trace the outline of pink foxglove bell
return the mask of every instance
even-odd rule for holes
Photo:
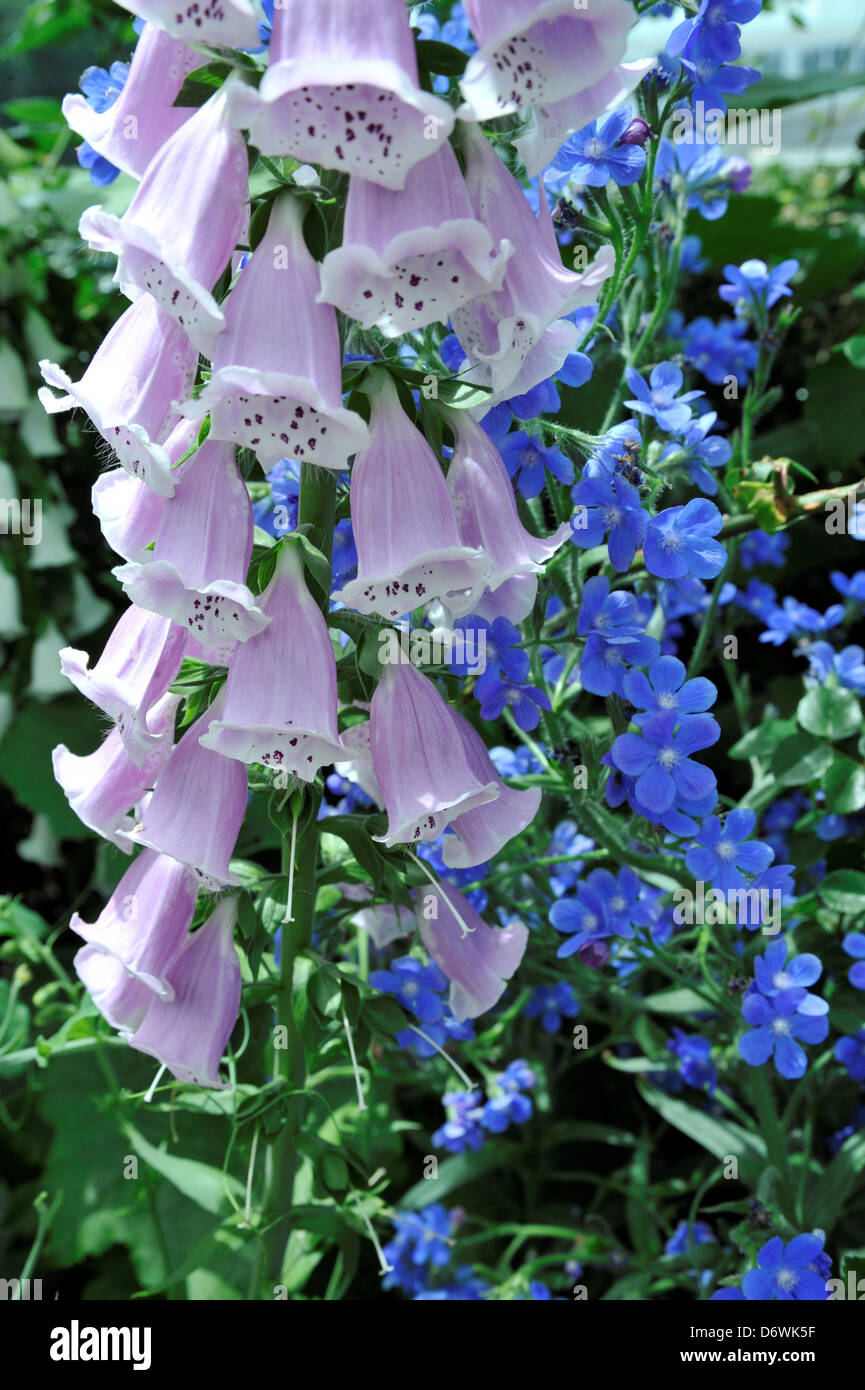
[[[417,916],[421,938],[429,954],[450,981],[449,1005],[457,1022],[477,1017],[494,1007],[504,992],[507,982],[517,971],[524,955],[528,939],[528,929],[520,922],[501,929],[490,928],[455,887],[448,883],[417,890]]]
[[[466,105],[459,112],[464,118],[484,121],[533,108],[547,108],[582,95],[587,114],[581,124],[585,124],[601,113],[613,97],[604,87],[625,54],[628,33],[636,18],[630,0],[590,0],[586,3],[559,0],[466,0],[466,12],[479,49],[469,60],[460,84]],[[529,167],[530,177],[540,172],[540,168]]]
[[[96,111],[80,93],[70,94],[63,99],[62,112],[69,126],[107,161],[138,180],[160,148],[193,114],[193,107],[175,107],[174,102],[188,73],[206,62],[205,58],[154,25],[146,24],[134,52],[126,81],[116,102],[103,112]]]
[[[52,760],[55,778],[62,788],[74,812],[84,824],[129,854],[132,848],[122,833],[132,829],[135,819],[128,814],[153,786],[173,747],[174,717],[180,697],[167,694],[154,708],[148,719],[148,731],[158,742],[139,768],[133,763],[117,728],[113,728],[96,751],[86,756],[74,755],[62,744],[53,749]]]
[[[583,128],[605,111],[622,105],[644,77],[657,64],[654,58],[617,65],[584,90],[558,102],[537,104],[533,123],[526,132],[514,141],[531,177],[540,174],[551,162],[570,134]]]
[[[123,8],[162,28],[174,37],[188,41],[230,48],[255,48],[259,45],[258,18],[252,0],[117,0]]]
[[[381,377],[381,389],[372,399],[370,444],[354,461],[351,486],[351,519],[358,556],[358,575],[333,597],[348,607],[367,613],[375,612],[392,620],[439,597],[455,617],[471,612],[474,598],[482,592],[488,561],[482,552],[462,544],[454,510],[439,461],[422,435],[405,415],[391,377]]]
[[[275,6],[268,67],[258,89],[238,84],[231,95],[231,114],[237,125],[250,131],[251,143],[265,154],[290,155],[299,160],[360,176],[393,189],[402,189],[410,168],[434,154],[439,140],[447,140],[455,122],[452,109],[444,100],[420,89],[414,41],[404,0],[377,0],[373,11],[356,0],[283,0]]]
[[[145,849],[128,868],[95,923],[85,923],[76,912],[69,925],[90,946],[119,963],[128,975],[162,998],[172,999],[174,991],[167,977],[168,969],[186,940],[195,909],[197,888],[194,877],[185,866],[167,856]]]
[[[212,375],[197,398],[181,405],[184,414],[195,419],[211,413],[210,436],[253,449],[266,471],[284,457],[344,470],[349,456],[366,443],[368,429],[360,416],[342,407],[342,361],[336,315],[332,307],[315,302],[320,289],[319,267],[308,251],[301,230],[307,204],[289,193],[276,201],[266,233],[224,304],[226,327],[215,345]]]
[[[522,832],[533,820],[540,806],[541,792],[539,788],[517,790],[507,787],[498,775],[490,758],[483,740],[468,720],[457,714],[458,727],[467,759],[479,780],[493,780],[498,788],[498,795],[495,800],[455,816],[449,825],[452,832],[446,835],[443,842],[443,861],[449,868],[473,867],[493,858],[507,842]]]
[[[77,384],[58,365],[44,360],[39,365],[47,385],[38,390],[43,407],[51,414],[81,406],[126,470],[161,495],[171,497],[175,486],[165,442],[178,419],[172,408],[174,401],[186,397],[194,379],[198,356],[185,334],[149,295],[129,307],[110,331]],[[66,394],[56,398],[48,387],[56,387]]]
[[[133,604],[171,619],[220,664],[237,642],[243,642],[266,626],[268,621],[245,582],[253,545],[253,517],[248,492],[238,472],[233,447],[208,439],[186,463],[174,496],[164,506],[151,560],[119,566],[112,571]]]
[[[159,745],[160,739],[148,727],[148,714],[167,691],[179,671],[187,641],[185,633],[169,620],[132,606],[121,616],[111,634],[100,659],[91,671],[87,653],[67,647],[59,653],[62,672],[76,688],[114,721],[132,759],[139,766]]]
[[[493,594],[516,576],[535,576],[570,537],[570,526],[564,522],[549,539],[536,538],[526,531],[519,518],[512,484],[497,447],[482,428],[463,411],[450,411],[447,418],[455,437],[455,450],[448,469],[448,484],[456,512],[461,538],[465,544],[484,550],[491,562],[485,588]],[[537,583],[527,585],[523,592],[523,610],[510,621],[521,622],[528,616],[533,606]]]
[[[79,223],[80,235],[96,250],[118,255],[116,279],[123,293],[133,300],[149,293],[205,356],[212,358],[215,341],[224,326],[223,312],[210,291],[228,264],[237,243],[248,223],[248,165],[245,142],[227,121],[227,94],[233,84],[231,78],[164,144],[150,164],[126,212],[121,219],[97,206],[86,210]]]
[[[564,317],[578,308],[596,303],[603,282],[613,273],[615,257],[611,246],[603,247],[587,270],[578,274],[564,267],[545,200],[535,216],[518,181],[511,175],[483,133],[468,124],[465,129],[466,180],[475,215],[487,225],[494,239],[509,237],[517,249],[509,260],[501,290],[478,297],[452,314],[453,327],[475,371],[470,378],[492,389],[481,414],[505,397],[524,393],[556,372],[577,345],[578,329]]]
[[[433,157],[412,168],[400,193],[353,176],[349,184],[342,246],[330,252],[322,266],[322,298],[368,329],[377,325],[386,337],[396,337],[437,321],[446,322],[452,312],[477,295],[500,287],[507,259],[513,248],[507,240],[495,244],[489,231],[474,216],[457,159],[448,141],[442,141]]]
[[[290,542],[283,545],[272,580],[259,603],[271,622],[266,629],[239,648],[231,660],[221,713],[201,739],[202,746],[232,759],[286,771],[310,783],[321,767],[344,757],[337,726],[337,678],[333,647],[323,615],[306,586],[299,548]]]
[[[238,883],[228,868],[247,806],[247,779],[245,767],[239,762],[202,747],[199,740],[212,719],[221,717],[221,692],[214,704],[184,732],[160,776],[140,822],[127,834],[130,841],[169,855],[187,865],[206,889],[216,889],[223,885]]]
[[[218,903],[210,918],[189,937],[169,970],[174,997],[168,1001],[153,996],[143,1021],[129,1041],[132,1047],[155,1058],[183,1082],[219,1089],[225,1088],[219,1077],[219,1064],[238,1016],[241,994],[241,973],[233,938],[237,914],[237,898],[225,898]]]
[[[153,557],[152,549],[167,499],[122,468],[116,468],[101,474],[91,490],[92,508],[99,521],[103,536],[110,547],[127,561],[149,562]],[[196,442],[198,427],[186,420],[180,420],[166,441],[164,448],[171,470],[172,488],[176,486],[182,474],[176,466]]]
[[[96,1007],[108,1023],[126,1036],[134,1032],[143,1020],[154,993],[151,988],[129,973],[118,959],[107,954],[97,946],[84,945],[73,958],[74,968]]]
[[[410,665],[395,664],[385,666],[371,704],[371,750],[374,769],[388,816],[387,834],[379,838],[389,847],[400,842],[410,844],[435,839],[454,818],[496,799],[501,784],[493,771],[479,774],[476,758],[470,758],[461,734],[461,718],[452,710],[429,679]]]

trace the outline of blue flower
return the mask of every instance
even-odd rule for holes
[[[648,386],[638,371],[631,366],[626,369],[627,385],[637,398],[624,403],[628,408],[638,413],[651,416],[662,430],[672,433],[680,433],[686,429],[692,418],[691,402],[704,394],[699,390],[689,391],[679,396],[684,380],[682,370],[671,362],[662,362],[652,369]]]
[[[300,463],[296,460],[282,459],[275,464],[268,474],[268,482],[270,486],[270,495],[254,503],[253,510],[255,524],[277,538],[297,529],[300,488]]]
[[[583,871],[583,861],[579,855],[593,852],[595,848],[595,842],[581,833],[575,821],[567,819],[558,823],[554,829],[547,851],[547,857],[569,856],[569,862],[550,866],[550,887],[557,898],[575,886]]]
[[[791,990],[806,989],[818,980],[823,968],[819,958],[810,953],[800,954],[787,963],[788,944],[784,939],[773,942],[767,949],[764,956],[755,958],[755,979],[758,990],[767,998],[774,998]]]
[[[858,932],[852,932],[845,935],[842,944],[843,950],[857,962],[850,969],[848,973],[848,980],[855,989],[865,990],[865,934]]]
[[[711,1061],[711,1044],[709,1040],[699,1035],[688,1035],[677,1027],[673,1029],[673,1038],[667,1041],[667,1048],[678,1058],[680,1075],[686,1084],[696,1089],[706,1089],[711,1095],[717,1083],[717,1072]]]
[[[746,882],[744,874],[757,874],[769,867],[775,854],[769,845],[748,838],[753,832],[756,822],[756,813],[750,809],[733,809],[727,816],[723,824],[718,816],[711,816],[705,820],[695,838],[696,844],[686,854],[686,866],[697,881],[708,882],[721,891],[744,887]]]
[[[87,67],[79,79],[79,86],[89,105],[98,113],[103,113],[111,108],[119,98],[129,74],[129,65],[119,61],[113,63],[108,71],[97,66]],[[96,186],[102,187],[110,184],[119,176],[120,170],[85,141],[77,148],[76,155],[79,165],[89,171],[91,182]]]
[[[818,642],[812,644],[801,653],[809,660],[809,675],[815,678],[821,685],[826,683],[833,674],[840,685],[860,695],[865,695],[865,650],[859,646],[848,646],[838,653],[826,642]]]
[[[703,57],[694,59],[683,58],[682,66],[692,78],[694,84],[689,98],[695,109],[700,102],[705,112],[727,112],[727,95],[740,95],[761,77],[760,71],[746,66],[723,64],[718,68],[711,59]]]
[[[762,621],[777,607],[777,591],[770,585],[757,580],[751,580],[746,591],[737,591],[736,598],[736,604]]]
[[[713,384],[722,385],[727,377],[734,377],[740,386],[746,385],[750,371],[757,365],[759,354],[757,346],[745,337],[749,324],[743,319],[721,319],[716,323],[707,317],[699,317],[686,326],[683,342],[684,357]]]
[[[797,1040],[810,1044],[822,1042],[828,1034],[827,1004],[817,996],[809,994],[804,987],[790,987],[768,998],[753,985],[741,1003],[743,1018],[752,1028],[739,1039],[738,1049],[741,1057],[750,1066],[764,1065],[773,1055],[776,1068],[781,1075],[789,1080],[799,1079],[806,1073],[808,1063],[807,1056]],[[780,947],[785,958],[787,949],[786,941],[774,942],[766,954]]]
[[[800,268],[797,260],[786,260],[770,271],[765,262],[755,259],[744,262],[740,267],[726,265],[723,271],[728,281],[719,287],[719,297],[734,306],[735,313],[740,316],[749,310],[760,312],[772,308],[782,297],[792,295],[793,291],[787,282]]]
[[[575,897],[563,897],[553,904],[550,910],[550,921],[556,930],[568,935],[570,939],[562,943],[556,953],[558,958],[564,959],[581,950],[582,946],[611,934],[606,905],[602,892],[596,890],[591,873],[585,883],[579,883]]]
[[[478,1151],[483,1147],[484,1134],[480,1124],[483,1108],[483,1097],[479,1091],[465,1092],[449,1092],[444,1095],[443,1101],[448,1117],[445,1124],[432,1134],[432,1144],[455,1155],[469,1150]]]
[[[825,1301],[828,1297],[825,1264],[820,1263],[823,1252],[824,1239],[818,1234],[803,1234],[796,1237],[785,1245],[780,1236],[773,1237],[760,1251],[757,1258],[757,1268],[746,1273],[743,1280],[743,1294],[746,1299],[754,1301],[769,1301],[776,1299],[783,1301]]]
[[[850,1078],[854,1081],[859,1082],[865,1081],[865,1028],[858,1031],[855,1035],[842,1037],[836,1044],[834,1051],[835,1059],[844,1065]]]
[[[716,1239],[710,1227],[705,1223],[697,1221],[692,1224],[684,1220],[679,1222],[673,1234],[665,1244],[664,1253],[669,1256],[677,1256],[687,1254],[696,1246],[701,1244],[714,1243]]]
[[[425,1286],[426,1278],[425,1265],[440,1269],[450,1261],[449,1239],[452,1227],[451,1216],[440,1203],[435,1203],[418,1212],[397,1212],[392,1220],[396,1238],[384,1247],[385,1260],[394,1268],[384,1277],[383,1288],[399,1287],[410,1293],[420,1292]]]
[[[762,617],[767,629],[759,637],[760,642],[780,646],[787,640],[830,630],[842,622],[845,616],[844,605],[831,605],[823,615],[793,597],[783,598],[781,605],[771,609]]]
[[[672,54],[682,53],[687,58],[706,58],[717,65],[734,61],[740,52],[740,32],[738,25],[754,18],[762,10],[762,0],[703,0],[694,18],[685,21],[674,30],[667,44],[667,51]]]
[[[545,185],[559,192],[571,179],[575,184],[591,187],[603,187],[612,180],[619,186],[628,186],[638,181],[646,166],[646,152],[640,145],[619,143],[631,122],[633,113],[628,104],[613,112],[601,125],[595,120],[570,137],[560,149],[543,176]]]
[[[687,717],[680,722],[676,712],[665,713],[650,718],[640,734],[626,733],[617,737],[611,751],[613,762],[620,771],[636,779],[635,792],[640,801],[657,812],[662,812],[673,806],[678,796],[693,801],[709,795],[716,786],[715,776],[709,769],[695,762],[690,755],[713,745],[720,738],[720,726],[710,714],[700,714]]]
[[[529,749],[523,746],[513,750],[500,746],[494,746],[488,750],[492,761],[499,775],[505,779],[524,777],[543,773],[544,769],[535,754]]]
[[[488,670],[478,681],[475,687],[475,697],[480,701],[480,717],[487,722],[500,717],[506,706],[511,708],[516,725],[525,732],[530,732],[538,726],[541,708],[548,711],[552,708],[549,698],[543,690],[531,685],[520,685],[499,679],[493,671]]]
[[[776,567],[783,567],[790,544],[790,537],[781,531],[771,536],[760,530],[752,532],[743,539],[740,549],[740,558],[744,568],[749,571],[760,565],[768,565]]]
[[[556,1033],[560,1027],[562,1019],[576,1017],[579,1012],[579,1004],[572,986],[567,981],[560,981],[553,985],[541,985],[534,989],[523,1011],[528,1018],[540,1018],[543,1029],[549,1033]]]
[[[444,1007],[440,994],[448,986],[445,977],[435,964],[425,966],[414,957],[408,956],[392,960],[390,970],[370,972],[369,982],[376,988],[394,996],[405,1008],[415,1013],[422,1023],[436,1023],[443,1017]]]
[[[340,587],[355,575],[358,559],[351,521],[346,519],[337,523],[334,531],[333,550],[333,569],[334,581]]]
[[[519,646],[522,640],[520,632],[508,619],[501,617],[490,623],[484,619],[472,615],[460,619],[453,625],[455,631],[484,632],[486,665],[485,674],[490,672],[516,683],[524,682],[528,677],[530,665],[529,655]],[[457,674],[465,676],[476,673],[467,664],[451,663],[449,668]],[[479,644],[475,638],[473,651],[480,652]]]
[[[648,526],[643,548],[645,565],[649,573],[660,578],[673,579],[691,575],[701,579],[715,578],[725,566],[727,555],[724,546],[713,538],[722,527],[723,519],[720,510],[708,499],[696,498],[686,504],[665,509],[652,518]]]
[[[631,718],[641,728],[656,714],[675,712],[679,717],[704,712],[710,709],[717,699],[717,687],[708,679],[701,677],[688,680],[686,666],[676,658],[671,656],[660,656],[649,666],[647,675],[639,671],[630,671],[624,676],[623,689],[625,697],[637,712]]]
[[[656,178],[662,188],[669,190],[681,185],[686,195],[687,208],[698,211],[705,220],[718,220],[726,211],[732,181],[741,171],[733,159],[726,159],[720,146],[715,144],[675,143],[663,137],[659,142],[655,168]]]
[[[572,497],[577,506],[571,521],[571,540],[578,547],[586,549],[600,545],[608,532],[608,551],[611,564],[620,573],[626,572],[633,562],[637,548],[642,545],[650,515],[642,506],[639,490],[618,474],[609,481],[599,478],[583,477],[572,491]]]
[[[540,495],[546,483],[546,470],[550,471],[560,483],[570,483],[574,481],[573,463],[556,448],[544,445],[537,437],[529,437],[524,431],[515,431],[506,437],[500,448],[501,455],[510,477],[517,479],[517,488],[525,498],[531,499]]]
[[[679,266],[681,272],[693,274],[700,274],[708,268],[709,263],[708,259],[702,256],[702,243],[698,236],[691,234],[682,238]]]
[[[533,1105],[531,1098],[523,1093],[536,1085],[537,1077],[524,1060],[520,1059],[513,1062],[494,1079],[500,1093],[487,1100],[483,1108],[481,1122],[484,1128],[493,1133],[502,1133],[512,1124],[522,1124],[532,1117]]]
[[[661,454],[661,462],[683,453],[687,456],[679,461],[687,471],[695,485],[713,497],[719,489],[716,480],[707,469],[725,466],[732,456],[732,446],[728,440],[709,433],[718,418],[716,412],[709,412],[690,423],[684,431],[681,443],[669,443]]]

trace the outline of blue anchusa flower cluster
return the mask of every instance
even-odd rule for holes
[[[537,1084],[537,1076],[524,1060],[516,1060],[496,1077],[486,1096],[479,1090],[451,1092],[443,1096],[447,1117],[445,1122],[432,1136],[432,1144],[453,1154],[481,1150],[487,1133],[501,1134],[512,1126],[526,1123],[533,1115],[533,1100],[527,1093]]]
[[[763,1066],[772,1058],[777,1071],[787,1080],[800,1079],[807,1070],[808,1060],[801,1043],[814,1044],[825,1040],[829,1032],[828,1003],[819,996],[809,993],[808,987],[818,981],[823,969],[821,961],[813,954],[798,955],[788,962],[788,942],[782,939],[772,943],[763,955],[754,961],[755,978],[742,1000],[742,1015],[750,1029],[739,1040],[739,1054],[749,1066]]]
[[[730,1286],[719,1289],[712,1296],[713,1301],[741,1300],[746,1301],[827,1301],[830,1295],[827,1285],[832,1273],[832,1261],[824,1251],[825,1233],[818,1230],[807,1234],[798,1235],[785,1244],[780,1236],[773,1237],[760,1251],[757,1257],[757,1267],[744,1275],[741,1288]]]
[[[418,1023],[396,1032],[397,1044],[423,1058],[432,1057],[449,1042],[471,1040],[475,1036],[471,1021],[459,1022],[454,1018],[445,998],[450,984],[435,962],[425,964],[415,957],[409,955],[391,960],[388,970],[372,970],[369,976],[370,985],[394,997],[408,1012],[416,1016]]]

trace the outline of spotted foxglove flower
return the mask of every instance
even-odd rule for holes
[[[492,390],[478,414],[485,414],[501,400],[527,392],[557,372],[577,346],[579,335],[576,326],[565,317],[579,308],[595,304],[603,282],[613,273],[615,257],[611,246],[603,247],[587,270],[580,274],[565,269],[545,200],[535,217],[519,183],[514,179],[481,131],[470,125],[464,127],[467,187],[475,216],[486,225],[495,241],[511,240],[516,250],[509,260],[501,289],[479,296],[452,313],[452,324],[473,369],[468,378]]]
[[[351,518],[358,556],[358,576],[333,595],[334,599],[361,612],[376,612],[391,620],[439,598],[457,618],[471,611],[474,599],[483,590],[488,561],[483,552],[462,543],[451,498],[440,464],[424,437],[405,416],[392,378],[382,376],[379,392],[372,397],[369,445],[357,455],[352,473]]]
[[[200,746],[200,738],[214,718],[220,718],[223,696],[221,691],[215,702],[185,732],[170,756],[139,822],[127,835],[132,845],[142,845],[171,856],[188,866],[205,889],[217,890],[221,885],[238,883],[228,866],[246,810],[247,798],[247,778],[244,764]]]
[[[448,139],[455,117],[447,102],[420,89],[414,41],[404,0],[377,0],[373,19],[368,9],[352,0],[283,0],[274,10],[268,67],[258,89],[239,84],[231,95],[231,116],[238,126],[249,130],[252,144],[265,154],[290,155],[296,159],[353,174],[393,189],[401,189],[412,166],[436,153],[437,141]]]
[[[140,767],[159,745],[160,739],[149,727],[149,714],[165,694],[179,671],[187,641],[186,634],[168,619],[131,606],[121,617],[110,635],[100,659],[91,671],[87,652],[65,647],[59,654],[62,672],[76,688],[114,721],[133,761]]]
[[[589,123],[609,107],[619,105],[654,64],[654,60],[623,64],[628,32],[635,21],[633,7],[624,0],[595,0],[581,8],[569,0],[467,0],[466,10],[480,49],[470,60],[460,84],[466,103],[459,113],[464,119],[486,120],[534,107],[536,124],[516,143],[532,178],[548,164],[567,135]]]
[[[349,184],[342,246],[329,253],[323,264],[321,297],[369,329],[377,325],[386,337],[396,337],[437,321],[446,322],[453,311],[480,294],[500,288],[507,260],[514,250],[509,240],[494,242],[490,232],[475,218],[456,157],[448,141],[440,141],[435,154],[409,171],[403,191],[394,191],[355,176]]]
[[[109,470],[99,476],[91,491],[92,508],[99,521],[103,536],[110,547],[127,561],[145,563],[153,558],[152,547],[157,534],[167,498],[121,467]],[[197,426],[186,420],[180,420],[163,446],[169,464],[172,492],[181,474],[176,467],[197,441]]]
[[[174,102],[188,73],[206,61],[203,56],[154,25],[147,24],[143,29],[131,61],[128,75],[117,100],[103,110],[97,110],[80,94],[67,94],[62,102],[62,113],[71,129],[81,136],[96,153],[115,167],[137,179],[141,178],[153,158],[166,141],[192,116],[194,108],[174,106]]]
[[[268,621],[245,582],[253,545],[253,519],[249,495],[239,475],[232,447],[208,439],[185,465],[176,493],[163,509],[151,561],[118,566],[112,572],[135,605],[171,619],[213,657],[214,664],[223,664],[235,646],[265,628]]]
[[[198,397],[181,404],[182,414],[195,420],[211,413],[210,437],[253,449],[266,471],[284,457],[340,469],[367,440],[367,429],[360,416],[343,408],[340,342],[334,309],[316,301],[320,287],[319,268],[303,242],[302,223],[306,205],[289,193],[275,202],[266,233],[224,304],[225,329],[217,340],[213,355],[213,373]]]
[[[497,785],[498,794],[495,800],[455,816],[450,824],[451,834],[446,835],[443,842],[443,861],[448,868],[471,868],[493,858],[505,844],[523,831],[533,820],[540,806],[541,792],[537,787],[519,791],[505,785],[495,769],[483,740],[468,720],[456,714],[457,726],[469,766],[473,768],[479,780],[490,779]]]
[[[174,490],[171,463],[165,444],[178,419],[172,407],[175,399],[186,395],[195,377],[197,353],[185,334],[149,295],[128,308],[109,332],[79,382],[74,383],[63,369],[46,359],[39,363],[46,385],[39,389],[39,398],[46,411],[51,415],[81,406],[123,467],[162,496],[170,497]],[[65,393],[57,398],[49,388],[56,388]]]
[[[177,39],[226,47],[254,48],[259,42],[258,18],[252,0],[117,0],[122,7],[165,31]]]
[[[126,975],[162,998],[172,999],[174,992],[167,976],[168,969],[184,942],[193,918],[197,895],[195,880],[186,867],[173,859],[146,849],[134,860],[121,879],[95,923],[87,923],[75,912],[69,926],[93,949],[119,963]]]
[[[373,765],[389,820],[386,836],[379,837],[387,846],[436,839],[455,818],[496,799],[501,785],[492,767],[482,770],[463,742],[462,721],[443,699],[433,683],[411,665],[386,665],[371,702],[370,739]]]
[[[515,624],[523,621],[532,610],[537,590],[537,575],[542,572],[545,564],[565,543],[570,533],[568,524],[564,522],[550,538],[535,538],[523,527],[505,465],[495,444],[481,427],[464,411],[450,411],[446,417],[455,437],[455,447],[448,471],[448,485],[456,513],[461,538],[464,544],[484,551],[489,561],[484,602],[488,593],[494,601],[501,588],[517,577],[527,581],[520,589],[511,588],[508,619]]]
[[[128,814],[138,804],[153,785],[173,746],[174,716],[179,701],[177,696],[167,695],[153,708],[147,727],[158,743],[139,768],[131,759],[118,730],[114,727],[94,752],[83,756],[74,755],[63,743],[53,750],[52,761],[55,778],[62,788],[72,809],[83,824],[127,853],[131,853],[131,847],[120,833],[132,829],[135,820]]]
[[[79,222],[79,232],[94,250],[118,255],[116,280],[124,294],[133,301],[148,293],[180,327],[199,351],[212,359],[215,342],[224,325],[224,315],[211,292],[248,224],[248,163],[244,139],[227,120],[227,101],[234,79],[230,79],[166,142],[153,159],[122,219],[97,206],[86,209]]]
[[[153,995],[142,1023],[128,1040],[132,1047],[155,1058],[181,1081],[215,1089],[225,1089],[219,1077],[219,1064],[238,1016],[241,994],[241,972],[234,941],[234,929],[237,917],[237,898],[229,897],[221,900],[207,921],[188,937],[170,969],[173,998],[167,1001]]]
[[[299,547],[287,542],[282,548],[273,578],[259,603],[270,625],[238,649],[231,661],[220,718],[211,723],[201,740],[202,746],[244,763],[260,763],[274,770],[284,770],[310,783],[321,767],[345,758],[337,726],[337,682],[334,652],[322,613],[306,586]]]
[[[449,1005],[457,1022],[477,1017],[495,1006],[521,962],[528,942],[528,929],[518,921],[502,929],[495,929],[488,926],[459,891],[449,883],[434,886],[430,885],[418,894],[418,925],[422,941],[428,952],[450,982]]]

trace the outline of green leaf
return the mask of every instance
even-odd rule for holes
[[[777,109],[846,91],[865,85],[865,72],[852,71],[844,73],[814,73],[798,78],[766,76],[748,90],[748,107],[760,110]]]
[[[332,571],[331,566],[324,554],[316,547],[305,533],[301,531],[296,531],[286,538],[285,544],[294,544],[300,548],[304,565],[314,584],[324,598],[329,598],[332,582]]]
[[[195,69],[187,75],[178,94],[173,103],[174,107],[201,107],[223,83],[233,70],[233,66],[224,62],[211,62]]]
[[[815,1227],[831,1232],[841,1215],[848,1197],[860,1179],[865,1162],[865,1133],[860,1131],[848,1138],[814,1186],[807,1207],[809,1214],[809,1226],[812,1219]]]
[[[484,403],[491,393],[489,389],[455,378],[451,378],[440,381],[438,391],[438,399],[455,409],[471,409]]]
[[[800,702],[797,711],[797,718],[802,727],[812,734],[834,740],[843,740],[856,732],[862,721],[862,712],[859,700],[852,691],[830,686],[818,686],[808,692]]]
[[[436,40],[417,40],[416,47],[419,65],[429,73],[458,77],[462,76],[469,61],[469,55],[453,46]]]
[[[142,1158],[174,1187],[198,1206],[213,1215],[226,1216],[233,1210],[228,1193],[232,1191],[238,1204],[243,1202],[243,1187],[236,1179],[205,1163],[172,1154],[151,1144],[128,1122],[123,1128],[132,1146]]]
[[[51,755],[54,746],[63,743],[78,755],[92,752],[99,744],[104,734],[103,718],[92,704],[74,695],[44,704],[25,706],[6,733],[0,746],[0,780],[13,791],[20,804],[36,814],[46,815],[57,838],[84,839],[92,835],[71,809],[62,790],[53,775]]]
[[[423,1179],[402,1196],[398,1204],[400,1209],[418,1210],[433,1202],[440,1201],[454,1191],[481,1177],[485,1177],[490,1171],[502,1170],[519,1162],[522,1151],[519,1146],[501,1141],[476,1152],[466,1152],[449,1158],[439,1164],[437,1178]]]
[[[817,887],[817,893],[820,899],[827,907],[841,915],[865,915],[865,873],[851,869],[841,869],[829,873]]]
[[[735,743],[728,751],[728,756],[735,759],[744,759],[771,755],[779,744],[786,738],[796,732],[796,725],[792,720],[768,720],[750,731]]]
[[[731,1155],[738,1159],[741,1176],[749,1184],[756,1183],[768,1162],[765,1144],[759,1137],[750,1133],[732,1121],[711,1116],[651,1086],[639,1085],[640,1094],[665,1120],[720,1161]]]
[[[784,739],[776,749],[772,762],[772,771],[783,786],[796,786],[806,784],[820,779],[835,758],[833,748],[815,738],[809,733],[803,732]]]
[[[849,361],[856,367],[860,369],[865,369],[865,335],[853,336],[841,345],[841,349]]]
[[[865,768],[849,757],[839,756],[825,774],[824,785],[828,806],[835,814],[851,814],[865,807]]]
[[[386,865],[385,859],[370,835],[366,819],[345,815],[329,816],[326,822],[327,833],[337,836],[347,844],[358,865],[370,875],[376,888],[380,888],[383,881]]]

